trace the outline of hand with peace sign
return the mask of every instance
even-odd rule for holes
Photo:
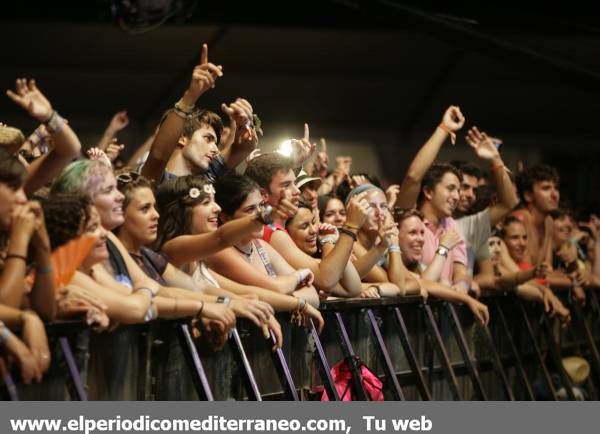
[[[189,106],[193,106],[201,95],[208,90],[215,87],[216,80],[223,76],[222,67],[221,65],[216,65],[208,61],[208,45],[203,43],[200,64],[194,67],[190,83],[188,88],[185,93],[184,97],[182,98],[184,103]]]

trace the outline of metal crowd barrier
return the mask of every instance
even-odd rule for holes
[[[191,383],[195,395],[173,396],[168,399],[225,400],[318,400],[325,390],[330,400],[341,400],[331,368],[339,361],[345,361],[351,375],[349,387],[355,400],[369,400],[361,368],[363,362],[383,381],[385,400],[512,400],[559,399],[559,389],[570,400],[575,399],[574,386],[562,363],[562,358],[572,354],[584,357],[591,365],[591,375],[581,387],[591,399],[597,400],[600,383],[600,359],[598,348],[600,321],[600,305],[596,292],[589,290],[587,306],[583,307],[571,302],[568,293],[561,295],[572,312],[572,323],[561,329],[557,320],[544,315],[540,306],[523,302],[510,295],[483,297],[490,311],[491,321],[485,328],[476,324],[466,307],[436,300],[423,304],[418,297],[374,299],[336,300],[323,303],[321,309],[326,321],[325,331],[319,337],[312,322],[307,329],[291,326],[288,314],[278,315],[284,336],[283,349],[272,352],[273,336],[266,340],[260,331],[247,321],[239,320],[236,328],[231,331],[226,347],[218,353],[213,352],[203,340],[195,338],[188,324],[182,321],[158,321],[153,324],[125,327],[125,333],[103,335],[100,346],[89,346],[96,339],[83,323],[71,321],[47,325],[47,329],[54,360],[42,384],[27,386],[19,383],[20,372],[3,369],[3,398],[12,400],[25,399],[124,399],[117,391],[119,384],[106,388],[91,386],[98,379],[89,374],[89,351],[105,351],[109,357],[129,350],[135,357],[122,356],[102,371],[105,380],[127,378],[134,393],[133,399],[154,399],[162,393],[156,389],[174,379],[161,377],[159,366],[169,345],[183,356],[174,359]],[[152,328],[165,327],[172,331],[172,342],[162,342]],[[129,342],[130,348],[119,348],[119,342]],[[123,341],[123,335],[130,335],[130,340]]]

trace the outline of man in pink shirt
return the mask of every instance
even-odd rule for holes
[[[457,169],[447,164],[432,165],[442,146],[449,138],[455,143],[457,133],[464,125],[465,119],[458,106],[450,106],[445,112],[441,122],[414,158],[402,183],[396,203],[397,207],[408,209],[417,206],[424,216],[425,228],[425,243],[423,247],[423,255],[424,265],[433,268],[429,273],[429,279],[450,284],[453,288],[462,292],[468,292],[471,282],[467,267],[466,244],[462,233],[451,216],[458,206],[461,175]],[[440,243],[442,238],[447,245]]]
[[[455,220],[451,217],[458,204],[461,181],[461,174],[456,168],[447,164],[432,165],[423,178],[421,192],[419,196],[418,205],[425,218],[425,242],[423,248],[423,259],[425,264],[431,264],[437,255],[446,258],[438,280],[443,283],[448,284],[461,291],[467,292],[471,282],[467,268],[467,256],[465,240]],[[442,235],[449,232],[454,232],[458,240],[453,247],[443,245],[440,241]]]

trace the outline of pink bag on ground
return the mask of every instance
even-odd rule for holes
[[[352,401],[356,399],[352,386],[352,376],[350,368],[345,360],[341,360],[331,368],[331,372],[335,386],[342,401]],[[382,382],[357,356],[354,361],[360,366],[363,382],[363,387],[368,396],[371,401],[383,401]],[[326,391],[324,391],[320,401],[330,401]]]

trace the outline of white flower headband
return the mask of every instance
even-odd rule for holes
[[[196,187],[192,187],[189,191],[189,196],[193,199],[195,199],[199,197],[201,193],[200,189]],[[213,185],[211,184],[205,184],[203,187],[203,191],[207,194],[213,194],[213,196],[216,192]]]

